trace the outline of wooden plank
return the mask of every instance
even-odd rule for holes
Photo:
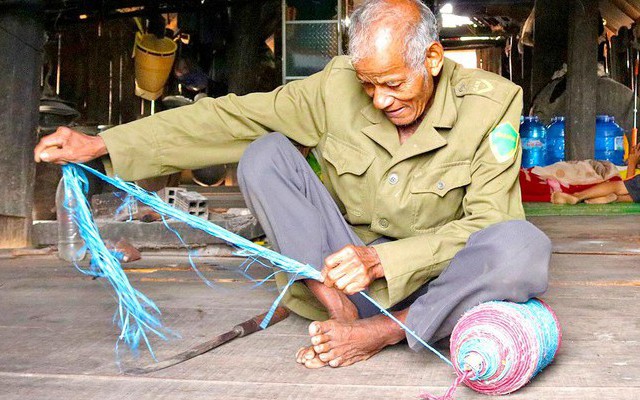
[[[638,225],[638,220],[635,216],[630,217],[626,216],[609,216],[605,217],[591,216],[578,217],[562,216],[557,216],[553,217],[536,217],[528,218],[528,220],[541,229],[553,239],[564,237],[582,238],[593,237],[616,236],[631,235],[640,233]]]
[[[294,316],[267,330],[228,344],[181,365],[143,377],[119,376],[113,351],[117,330],[110,320],[115,305],[109,289],[101,287],[102,283],[81,275],[72,267],[50,257],[0,260],[0,337],[0,378],[9,397],[18,392],[21,399],[52,397],[74,400],[91,397],[108,399],[126,397],[188,399],[210,398],[231,399],[306,399],[311,397],[355,399],[414,398],[425,388],[436,394],[442,394],[453,380],[452,370],[428,352],[414,353],[403,344],[388,348],[369,360],[347,368],[308,370],[295,364],[293,357],[296,350],[308,341],[306,330],[309,321]],[[551,261],[551,286],[544,298],[557,313],[563,327],[564,343],[556,361],[525,388],[511,395],[509,399],[634,399],[640,397],[640,343],[636,340],[640,326],[640,294],[636,287],[618,284],[637,281],[637,258],[628,256],[576,255],[554,254]],[[157,302],[162,310],[166,324],[180,333],[183,338],[166,342],[154,341],[154,347],[160,360],[214,336],[267,308],[275,296],[272,285],[249,291],[250,283],[231,281],[209,289],[195,278],[184,258],[146,257],[127,267],[132,284]],[[593,218],[570,221],[542,222],[555,238],[565,235],[606,235],[610,232],[632,232],[637,228],[630,219],[612,220]],[[203,272],[212,279],[223,280],[234,276],[234,263],[218,267],[204,259],[199,262]],[[136,360],[123,350],[120,355],[123,368],[145,364],[150,361],[148,355]],[[479,394],[461,387],[456,394],[456,399],[478,399]]]
[[[638,279],[638,265],[637,258],[633,256],[619,255],[600,255],[596,256],[589,254],[553,254],[551,260],[551,276],[555,279],[586,280],[603,280],[607,281],[625,279],[630,281],[634,281]]]
[[[637,2],[630,2],[626,0],[610,0],[610,2],[623,12],[627,17],[633,21],[640,19],[640,7],[637,6]]]
[[[581,160],[594,158],[595,125],[597,92],[597,44],[599,17],[597,0],[573,0],[570,7],[569,22],[569,35],[567,65],[567,109],[565,139],[566,143],[565,150],[567,160]]]
[[[97,377],[93,376],[40,374],[0,374],[6,385],[7,399],[23,400],[25,394],[32,398],[49,398],[55,393],[57,398],[72,399],[100,398],[105,399],[140,398],[170,398],[175,400],[246,399],[278,399],[305,400],[310,398],[351,400],[356,399],[413,399],[424,390],[441,394],[446,388],[442,386],[434,386],[428,382],[419,383],[413,386],[357,384],[347,385],[335,385],[329,381],[318,384],[306,384],[274,382],[270,383],[185,380],[160,380],[152,378]],[[619,388],[615,387],[582,387],[544,388],[536,387],[534,382],[532,386],[510,395],[509,399],[523,400],[527,399],[536,400],[542,399],[549,400],[559,399],[566,400],[603,399],[636,400],[638,395],[638,387]],[[464,387],[456,391],[456,399],[463,400],[482,398],[476,393]],[[370,376],[370,382],[377,382],[378,378]]]
[[[551,238],[553,245],[553,251],[557,253],[576,254],[620,254],[637,255],[640,248],[640,232],[636,220],[637,216],[611,216],[607,217],[591,216],[556,216],[552,217],[529,217],[528,220],[538,227]]]
[[[75,102],[82,115],[78,121],[82,124],[117,124],[136,120],[140,115],[140,99],[134,95],[134,62],[131,56],[135,32],[133,19],[83,23],[66,26],[62,32],[61,98]],[[111,104],[111,118],[109,118],[109,108]]]

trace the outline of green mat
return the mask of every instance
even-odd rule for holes
[[[574,205],[558,205],[550,203],[538,202],[532,202],[528,203],[524,203],[524,208],[526,216],[608,216],[621,215],[640,214],[640,203],[614,203],[594,205],[586,204],[582,203]]]

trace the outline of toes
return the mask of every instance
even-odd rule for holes
[[[330,350],[327,352],[319,353],[318,358],[326,363],[328,363],[338,357],[334,350]]]
[[[315,336],[321,334],[321,324],[318,322],[312,322],[309,326],[309,333],[311,336]]]
[[[314,358],[308,361],[307,359],[304,363],[304,367],[311,369],[315,369],[323,367],[327,365],[326,363],[321,360],[317,357]]]
[[[315,358],[316,356],[316,354],[313,348],[311,347],[309,347],[306,352],[305,354],[304,352],[303,358],[306,360],[311,360]]]
[[[309,333],[311,336],[315,336],[319,335],[324,334],[330,331],[333,325],[333,320],[328,320],[330,321],[320,322],[316,321],[311,323],[309,326]]]
[[[342,357],[338,357],[328,362],[328,365],[333,368],[336,368],[342,366]]]
[[[308,349],[307,347],[301,347],[296,353],[296,362],[301,364],[304,363],[304,355]]]
[[[296,356],[296,362],[303,365],[307,368],[311,369],[315,369],[323,367],[327,365],[327,363],[318,358],[317,354],[312,347],[302,347],[297,351]]]
[[[302,347],[297,351],[296,356],[296,361],[301,364],[303,364],[307,361],[316,358],[316,354],[313,348],[314,347]]]
[[[315,350],[316,354],[320,354],[329,352],[331,349],[330,345],[328,343],[324,343],[319,345],[313,346],[314,352]]]
[[[330,336],[326,335],[316,335],[311,338],[311,342],[312,344],[317,346],[318,345],[326,343],[330,341]]]

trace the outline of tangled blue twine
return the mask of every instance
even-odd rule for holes
[[[82,170],[74,165],[65,165],[63,170],[65,197],[64,205],[71,214],[92,257],[89,269],[84,269],[76,264],[76,268],[87,275],[106,278],[113,288],[118,304],[114,319],[121,330],[118,341],[123,341],[134,353],[138,348],[140,341],[144,341],[151,354],[155,358],[148,336],[148,331],[165,340],[169,336],[174,334],[163,326],[160,319],[161,312],[153,301],[133,287],[123,270],[115,252],[111,252],[106,246],[92,217],[86,195],[88,184],[86,176]]]
[[[107,278],[115,293],[118,303],[115,319],[122,330],[118,338],[134,351],[138,348],[140,341],[144,341],[152,356],[154,355],[148,339],[148,331],[165,340],[169,335],[178,336],[162,326],[160,319],[161,312],[154,302],[132,286],[122,268],[116,254],[107,248],[92,217],[86,195],[88,183],[85,172],[89,172],[128,194],[127,201],[133,198],[149,206],[163,216],[163,220],[168,229],[178,236],[179,240],[186,246],[178,233],[167,224],[165,217],[173,218],[221,239],[239,248],[242,255],[253,259],[263,265],[258,259],[268,260],[272,265],[295,277],[322,280],[321,273],[309,265],[303,264],[257,244],[208,221],[181,211],[166,203],[155,193],[149,192],[132,183],[126,182],[116,177],[110,177],[82,164],[68,164],[62,167],[65,190],[65,203],[79,229],[80,234],[85,241],[87,250],[91,253],[92,259],[89,271],[76,266],[84,274]],[[261,327],[265,328],[290,285],[295,282],[293,277],[283,289],[262,322]],[[189,260],[196,273],[208,285],[213,286],[196,267],[189,252]]]
[[[78,200],[74,216],[89,250],[96,261],[91,263],[95,272],[107,277],[118,297],[119,305],[117,314],[121,333],[120,338],[134,350],[142,338],[153,355],[145,329],[164,339],[168,336],[159,319],[160,311],[152,301],[132,287],[123,271],[117,258],[105,247],[90,213],[88,203],[78,182],[87,182],[84,170],[89,172],[128,194],[127,201],[133,198],[149,206],[162,215],[166,227],[176,235],[182,243],[187,246],[178,233],[167,224],[165,217],[170,217],[225,241],[239,248],[239,254],[252,260],[245,268],[249,267],[255,262],[265,265],[259,259],[267,260],[282,271],[289,273],[292,277],[282,289],[261,324],[262,329],[266,328],[280,302],[297,277],[322,281],[321,273],[310,265],[301,263],[272,250],[268,249],[229,231],[209,221],[181,211],[166,203],[155,193],[149,192],[132,183],[124,181],[116,177],[110,177],[82,164],[68,164],[63,167],[65,184],[70,190],[65,192],[66,197],[71,196]],[[449,365],[453,365],[450,361],[389,312],[366,293],[359,293],[373,304],[385,315],[393,320],[407,333]],[[196,267],[189,252],[189,260],[193,268],[201,279],[210,286],[212,285]]]

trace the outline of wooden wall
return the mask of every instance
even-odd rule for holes
[[[135,84],[134,61],[132,57],[136,26],[131,17],[101,22],[83,22],[58,28],[57,32],[49,33],[49,39],[45,46],[44,58],[45,62],[42,72],[41,83],[48,82],[49,88],[43,89],[43,95],[54,96],[59,85],[59,96],[62,100],[71,102],[73,107],[80,112],[81,116],[73,122],[81,126],[74,128],[89,133],[97,133],[97,125],[116,125],[132,121],[146,115],[150,115],[151,103],[135,96]],[[36,166],[33,217],[37,220],[48,220],[55,219],[55,191],[61,175],[60,168],[56,165],[41,163]],[[40,137],[50,133],[55,126],[45,130],[40,129]],[[57,67],[60,61],[60,81],[58,85],[57,80]]]
[[[65,27],[60,31],[61,49],[60,98],[76,103],[76,108],[81,114],[80,120],[75,121],[82,125],[115,125],[135,120],[141,116],[141,99],[134,95],[134,62],[132,55],[136,28],[132,19],[119,19],[102,22],[82,23]],[[57,43],[47,48],[54,61],[58,54],[51,54],[52,50],[57,52]],[[149,106],[147,101],[145,114],[148,114]]]

